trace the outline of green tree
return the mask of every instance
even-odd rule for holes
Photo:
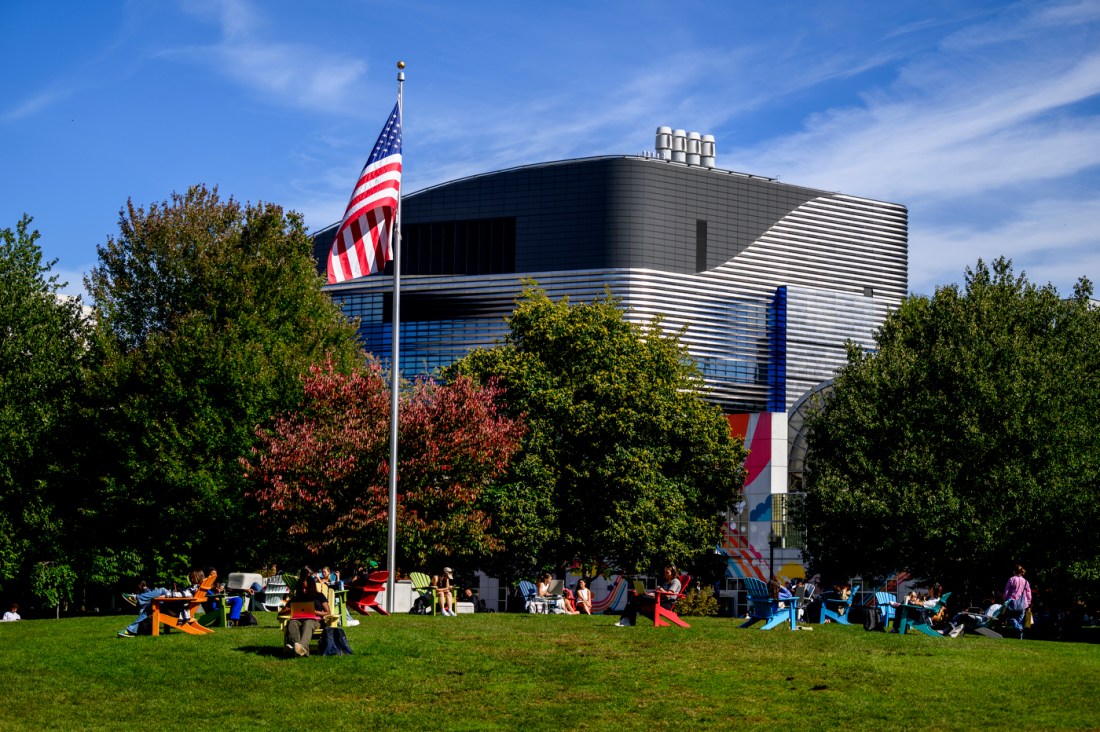
[[[63,513],[67,500],[66,451],[74,405],[81,386],[81,359],[85,351],[86,330],[79,299],[58,296],[64,286],[51,271],[56,261],[43,262],[37,231],[28,231],[32,218],[24,215],[14,230],[0,229],[0,589],[21,595],[30,589],[30,571],[41,561],[65,568],[67,559],[60,541],[64,534]]]
[[[203,562],[238,566],[254,552],[269,550],[257,534],[257,517],[242,498],[248,485],[239,462],[254,444],[256,426],[301,402],[301,375],[327,358],[345,373],[361,360],[353,327],[323,291],[301,216],[271,204],[243,205],[198,185],[146,210],[129,203],[120,215],[120,234],[98,247],[99,262],[85,282],[99,315],[89,393],[94,439],[83,458],[94,481],[85,505],[87,546],[102,548],[86,561],[104,572],[161,574]]]
[[[645,327],[629,322],[619,302],[607,293],[590,304],[571,305],[566,298],[556,303],[529,281],[509,320],[510,332],[501,347],[474,351],[449,369],[446,375],[465,374],[483,380],[498,378],[511,414],[523,416],[529,431],[508,476],[486,490],[485,503],[506,548],[495,568],[502,573],[528,572],[537,567],[564,567],[579,561],[590,575],[607,565],[630,573],[652,568],[663,562],[692,560],[719,542],[720,512],[736,500],[743,482],[744,447],[730,436],[728,423],[718,408],[703,401],[704,382],[677,334],[665,333],[657,319]]]
[[[1095,597],[1100,581],[1100,554],[1094,533],[1100,522],[1100,439],[1094,425],[1100,410],[1100,312],[1090,306],[1091,284],[1082,278],[1071,299],[1062,299],[1052,286],[1039,287],[1013,274],[1011,262],[1001,258],[991,268],[981,262],[966,271],[965,288],[941,287],[932,298],[910,297],[887,320],[877,337],[877,352],[865,353],[850,347],[848,363],[836,379],[833,390],[812,418],[805,516],[809,556],[816,570],[843,576],[856,572],[881,576],[902,568],[956,590],[983,594],[1002,586],[1011,562],[1022,561],[1039,584],[1061,589],[1088,587]]]

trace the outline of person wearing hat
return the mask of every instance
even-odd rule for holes
[[[453,608],[453,570],[449,567],[444,567],[436,592],[438,598],[442,609],[442,615],[450,617],[454,617],[458,615]]]

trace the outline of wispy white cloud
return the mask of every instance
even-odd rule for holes
[[[53,87],[38,92],[7,110],[0,117],[4,121],[12,121],[33,115],[66,98],[73,90]]]
[[[1045,6],[1030,15],[1013,10],[952,35],[936,52],[907,64],[893,85],[865,92],[862,105],[829,110],[807,119],[803,130],[760,146],[732,151],[739,169],[782,175],[784,181],[907,203],[914,221],[934,220],[943,213],[957,213],[958,199],[966,198],[972,222],[968,227],[915,224],[911,233],[910,282],[916,290],[929,291],[933,283],[962,277],[962,267],[982,256],[1010,255],[1042,281],[1069,273],[1097,275],[1096,236],[1097,207],[1065,201],[1066,191],[1085,185],[1076,197],[1090,202],[1096,192],[1089,172],[1100,165],[1100,117],[1091,103],[1100,95],[1100,53],[1067,30],[1100,19],[1097,3]],[[1007,221],[991,214],[1010,200],[1023,213]],[[1047,200],[1056,190],[1061,199]]]
[[[988,262],[1002,255],[1013,259],[1016,271],[1027,270],[1029,278],[1042,284],[1052,281],[1067,295],[1071,284],[1084,275],[1095,281],[1100,269],[1100,235],[1096,223],[1100,218],[1100,197],[1085,200],[1067,199],[1040,200],[1023,206],[1013,215],[1001,218],[997,224],[986,226],[971,224],[947,226],[916,217],[911,230],[910,280],[922,294],[931,294],[932,283],[960,282],[965,268],[981,258]]]
[[[184,8],[198,17],[210,20],[218,25],[221,36],[217,44],[167,49],[157,55],[179,58],[210,67],[217,73],[226,75],[241,86],[274,103],[353,115],[355,108],[352,102],[359,90],[369,65],[363,60],[305,44],[280,42],[266,38],[262,15],[247,0],[227,0],[219,3],[186,3]]]

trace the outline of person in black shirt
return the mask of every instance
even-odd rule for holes
[[[309,656],[309,644],[314,632],[319,626],[321,617],[331,614],[327,596],[319,592],[315,573],[307,566],[302,572],[291,595],[289,604],[292,614],[285,626],[285,643],[287,648],[300,656]],[[293,612],[294,603],[309,603],[313,604],[313,614]]]

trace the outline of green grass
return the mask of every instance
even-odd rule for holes
[[[96,617],[0,624],[0,729],[178,729],[186,727],[289,730],[324,729],[715,729],[1099,729],[1100,645],[986,639],[978,636],[950,639],[868,633],[857,627],[815,626],[813,632],[740,630],[731,619],[692,618],[692,628],[614,627],[615,618],[494,614],[453,618],[410,616],[368,619],[347,631],[355,656],[286,658],[271,614],[260,613],[260,627],[220,630],[210,636],[114,637],[130,618]]]

